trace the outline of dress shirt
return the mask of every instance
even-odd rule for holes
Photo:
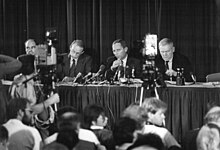
[[[28,126],[22,123],[20,120],[16,119],[12,119],[8,120],[4,125],[7,129],[9,133],[9,142],[10,144],[10,140],[12,140],[16,141],[16,139],[10,139],[11,138],[13,137],[13,134],[18,133],[24,133],[21,131],[29,131],[29,133],[31,133],[34,140],[34,142],[33,143],[29,143],[29,146],[33,146],[33,150],[39,150],[40,148],[40,143],[42,140],[41,136],[40,135],[40,134],[36,128]],[[23,139],[28,142],[30,140],[28,139]],[[20,138],[22,138],[23,135],[20,135]],[[15,136],[15,137],[19,137],[19,136]],[[22,147],[21,145],[18,147]],[[25,145],[24,146],[25,148]]]

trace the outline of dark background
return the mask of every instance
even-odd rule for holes
[[[108,56],[112,55],[111,46],[112,42],[116,39],[121,38],[126,40],[132,54],[138,57],[139,51],[136,41],[143,40],[146,33],[153,33],[158,35],[158,40],[165,37],[171,38],[175,44],[176,50],[187,56],[193,65],[197,80],[201,81],[205,81],[205,76],[210,73],[219,72],[220,70],[219,50],[220,34],[220,11],[220,5],[218,0],[0,0],[0,53],[15,57],[25,52],[24,45],[25,40],[29,38],[33,38],[39,43],[45,43],[45,32],[48,27],[55,27],[57,31],[58,42],[56,46],[58,53],[68,52],[69,44],[76,39],[80,39],[84,41],[88,53],[91,55],[98,65],[105,60]]]

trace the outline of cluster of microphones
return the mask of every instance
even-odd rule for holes
[[[83,75],[80,71],[76,76],[73,81],[73,83],[78,82],[84,83],[84,84],[94,80],[96,78],[100,76],[104,73],[105,67],[105,65],[101,65],[98,71],[95,73],[90,72],[88,73],[84,76]]]

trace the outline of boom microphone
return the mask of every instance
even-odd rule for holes
[[[88,78],[88,77],[92,75],[92,73],[90,72],[82,78],[84,80]]]
[[[94,75],[90,78],[87,80],[85,81],[87,82],[94,79],[95,78],[101,75],[102,74],[103,74],[105,67],[105,65],[101,65],[97,73],[94,74],[96,75]]]
[[[103,73],[104,69],[105,69],[105,65],[101,65],[98,71],[94,76],[95,77],[96,77]]]
[[[79,78],[83,75],[81,74],[83,73],[79,72],[73,81],[74,84],[78,79]]]

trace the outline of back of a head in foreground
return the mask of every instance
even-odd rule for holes
[[[137,128],[137,124],[136,121],[130,118],[126,117],[122,117],[118,119],[115,124],[113,130],[113,137],[115,141],[115,144],[119,146],[125,143],[132,143],[134,138],[134,133]]]
[[[134,144],[130,146],[127,150],[164,150],[164,145],[161,138],[158,135],[151,133],[147,134],[143,134],[145,135],[140,134],[134,143]]]
[[[149,98],[145,98],[142,104],[142,108],[143,107],[145,108],[147,112],[150,112],[154,114],[155,113],[160,109],[165,110],[166,112],[167,108],[167,104],[161,100],[157,98],[153,97]]]
[[[145,124],[147,119],[147,115],[145,110],[142,106],[141,108],[138,104],[133,104],[129,105],[124,111],[123,110],[122,117],[127,117],[133,119],[137,122],[137,128],[141,130],[143,129],[141,128],[143,128]]]
[[[10,99],[7,109],[7,113],[8,119],[15,119],[17,117],[18,113],[19,110],[23,110],[26,109],[28,101],[27,99],[23,98],[13,98],[15,99]]]
[[[41,149],[44,150],[69,150],[66,146],[57,142],[53,142],[51,143],[46,145]]]
[[[61,108],[57,111],[57,124],[58,130],[69,129],[71,129],[78,130],[80,125],[81,120],[80,116],[74,107],[69,106],[65,106]]]

